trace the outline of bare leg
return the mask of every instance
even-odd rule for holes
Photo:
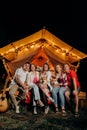
[[[43,93],[47,96],[48,100],[51,100],[53,103],[54,101],[50,95],[49,94],[50,92],[48,88],[46,87],[48,86],[43,85],[40,87]]]
[[[78,93],[77,91],[73,91],[73,95],[75,96],[75,112],[78,113],[78,108],[79,104],[77,103],[79,102]]]
[[[70,92],[68,91],[65,92],[66,101],[69,103],[70,103]]]

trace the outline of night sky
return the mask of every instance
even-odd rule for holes
[[[75,3],[72,1],[70,1],[66,3],[66,1],[62,1],[60,2],[53,0],[55,1],[38,1],[38,2],[34,0],[34,1],[28,3],[28,1],[17,2],[11,1],[13,2],[7,2],[3,0],[3,3],[0,3],[0,48],[12,42],[16,41],[20,39],[28,36],[38,31],[44,27],[53,34],[65,42],[77,49],[87,54],[87,22],[85,18],[86,17],[86,13],[85,2],[84,4],[80,1],[76,3]],[[82,85],[86,83],[86,79],[84,75],[86,74],[87,70],[86,68],[87,64],[87,59],[85,59],[81,61],[81,63],[80,67],[78,71],[79,77],[82,83]],[[86,88],[87,86],[87,85],[85,86]]]

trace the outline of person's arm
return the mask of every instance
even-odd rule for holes
[[[26,89],[28,86],[24,83],[21,81],[20,77],[21,76],[17,74],[15,78],[18,85],[19,85],[24,89]]]
[[[73,82],[74,90],[77,90],[76,78],[73,78]]]
[[[71,73],[73,84],[74,90],[77,90],[77,86],[76,79],[76,73],[77,72],[73,71]]]

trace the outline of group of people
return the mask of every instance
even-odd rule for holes
[[[9,88],[9,94],[11,98],[13,105],[14,103],[16,113],[20,113],[20,106],[19,104],[21,100],[26,98],[26,96],[30,90],[33,90],[32,96],[33,100],[32,99],[33,113],[36,114],[37,114],[37,106],[39,106],[42,108],[44,108],[44,113],[47,114],[49,110],[49,100],[54,106],[56,114],[58,111],[59,113],[59,106],[60,106],[62,114],[62,115],[66,115],[66,100],[68,104],[71,105],[71,94],[73,98],[74,97],[75,108],[74,112],[75,116],[78,116],[78,111],[79,103],[78,94],[80,90],[80,84],[78,78],[78,77],[75,71],[71,69],[69,64],[67,64],[67,63],[63,65],[59,64],[56,65],[53,72],[50,69],[49,65],[46,63],[45,63],[40,71],[38,71],[36,66],[27,62],[26,62],[19,69],[18,67],[11,82]],[[16,91],[19,89],[23,90],[22,91],[22,98],[19,100],[17,100],[16,93]]]

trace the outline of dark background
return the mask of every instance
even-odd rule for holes
[[[68,44],[81,51],[87,54],[87,30],[86,11],[86,3],[79,1],[76,2],[72,1],[65,1],[61,0],[61,2],[57,1],[44,1],[46,0],[38,1],[33,0],[31,1],[21,1],[17,2],[11,1],[7,1],[7,2],[3,0],[3,3],[0,3],[0,48],[12,42],[20,39],[30,35],[38,31],[44,27],[53,34]],[[80,66],[77,72],[83,89],[87,90],[86,76],[85,76],[87,73],[86,65],[87,67],[87,58],[81,60]],[[2,64],[1,67],[1,76],[4,70]]]

